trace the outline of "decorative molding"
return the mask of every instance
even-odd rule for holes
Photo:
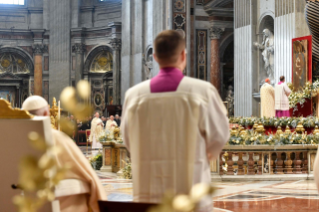
[[[211,27],[209,30],[210,32],[210,38],[213,39],[220,39],[220,38],[222,34],[225,30],[224,28]]]
[[[117,51],[121,50],[121,39],[119,38],[113,38],[110,43],[112,47],[114,50],[119,50]]]
[[[43,53],[47,53],[48,51],[48,47],[47,45],[39,44],[34,44],[32,47],[34,55],[35,54],[42,55]]]
[[[75,43],[72,47],[72,52],[75,53],[81,54],[85,52],[86,50],[86,46],[82,43]]]
[[[227,8],[216,7],[212,8],[205,8],[205,12],[210,16],[214,16],[227,17],[234,17],[234,9],[232,8]]]
[[[185,0],[174,0],[173,4],[174,8],[174,12],[185,12]]]
[[[197,30],[196,31],[196,54],[197,54],[196,61],[197,71],[196,76],[198,79],[207,80],[207,30],[205,29],[199,29]]]
[[[23,79],[19,77],[14,74],[9,72],[4,72],[6,73],[0,74],[0,79],[3,80],[21,80]]]
[[[185,17],[181,14],[176,14],[178,15],[175,15],[174,19],[174,23],[178,28],[183,27],[183,26],[186,22],[186,21]]]

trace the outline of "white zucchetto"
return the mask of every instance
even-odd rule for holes
[[[31,111],[41,109],[48,106],[48,104],[46,100],[42,97],[40,96],[34,95],[29,97],[23,102],[22,107],[21,109],[24,110]]]

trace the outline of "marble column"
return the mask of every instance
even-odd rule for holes
[[[75,85],[82,79],[83,67],[83,54],[85,51],[85,45],[81,43],[75,43],[72,47],[72,51],[74,52],[76,56],[75,57]]]
[[[113,38],[110,43],[112,45],[113,51],[113,105],[120,105],[121,103],[121,101],[120,96],[121,98],[120,82],[121,78],[120,73],[121,75],[120,69],[121,71],[120,64],[120,60],[121,54],[120,56],[121,44],[121,39],[117,38]]]
[[[211,55],[210,74],[210,81],[216,88],[219,92],[220,94],[221,92],[221,77],[220,66],[219,47],[219,41],[221,36],[224,31],[224,29],[222,28],[212,27],[208,30],[210,30],[211,46]]]
[[[43,53],[47,51],[47,46],[40,44],[35,44],[34,46],[33,44],[34,62],[34,95],[37,95],[42,96],[42,77],[43,69],[42,71],[43,63],[42,65],[43,57]]]

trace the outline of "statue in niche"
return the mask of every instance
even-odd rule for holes
[[[264,62],[264,68],[268,76],[272,82],[273,84],[274,78],[274,36],[272,32],[268,29],[264,29],[263,32],[263,40],[262,44],[260,44],[257,42],[254,43],[254,44],[258,49],[262,50],[262,54]]]
[[[229,116],[233,116],[234,114],[234,99],[233,90],[233,86],[229,85],[231,86],[228,86],[227,95],[226,99],[228,107],[227,109],[228,113]]]
[[[152,77],[153,61],[152,49],[149,49],[147,57],[147,59],[146,61],[143,57],[143,61],[145,73],[145,79],[147,80],[151,78]]]

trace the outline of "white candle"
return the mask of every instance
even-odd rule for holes
[[[60,132],[60,101],[58,101],[58,129]]]

